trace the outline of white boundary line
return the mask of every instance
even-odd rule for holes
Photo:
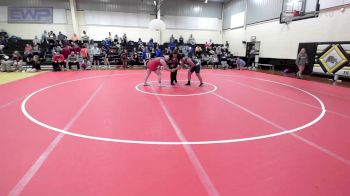
[[[211,180],[195,153],[190,145],[186,144],[183,144],[184,149],[200,179],[208,194],[208,195],[213,196],[218,196],[220,195]],[[156,96],[160,104],[170,123],[175,131],[175,132],[177,136],[182,142],[186,143],[187,141],[183,133],[168,110],[164,103],[159,96]]]
[[[202,93],[186,94],[166,94],[154,93],[141,90],[140,87],[141,86],[144,84],[142,83],[139,84],[135,86],[136,90],[142,93],[153,95],[163,96],[176,97],[180,97],[193,96],[197,96],[211,93],[216,91],[217,90],[217,86],[210,83],[204,82],[203,83],[213,87],[213,89],[209,91]],[[157,81],[155,81],[150,81],[150,83],[153,83]],[[180,79],[179,81],[181,81]]]
[[[44,151],[36,161],[20,180],[11,191],[10,190],[9,196],[16,196],[21,194],[21,193],[37,172],[41,167],[44,162],[45,162],[52,152],[63,138],[65,134],[63,133],[58,134],[55,138]],[[98,87],[84,104],[80,109],[74,116],[66,125],[63,130],[69,130],[79,117],[84,111],[91,102],[102,88],[105,83],[105,81],[104,80]]]
[[[289,136],[290,135],[296,138],[304,143],[309,145],[334,158],[348,165],[350,165],[350,161],[343,157],[325,148],[302,137],[293,132],[290,132]],[[261,120],[265,122],[282,131],[286,131],[287,130],[283,127],[273,122],[254,112],[236,103],[231,101],[224,97],[215,93],[212,94],[214,95],[228,103],[244,111]]]
[[[318,109],[322,109],[318,106],[315,106],[311,104],[310,104],[300,101],[295,100],[285,96],[274,93],[273,93],[269,91],[254,87],[250,85],[244,84],[243,83],[230,80],[226,80],[232,83],[236,84],[253,89],[257,91],[261,92],[275,96],[279,97],[292,102],[300,104],[313,108]],[[335,115],[341,116],[342,117],[350,119],[350,116],[337,112],[327,109],[327,113],[331,113]]]
[[[66,131],[46,124],[36,119],[30,115],[26,109],[26,105],[29,99],[36,94],[43,91],[53,87],[72,82],[96,78],[116,76],[124,76],[130,74],[115,74],[113,75],[104,75],[84,78],[63,82],[42,88],[32,93],[22,102],[21,109],[23,113],[28,119],[34,123],[51,130],[73,136],[89,139],[97,140],[101,141],[122,143],[137,144],[163,145],[182,145],[186,144],[191,145],[216,144],[228,143],[248,141],[269,138],[278,136],[299,131],[313,125],[319,121],[325,116],[326,110],[323,102],[319,98],[312,94],[302,89],[286,84],[259,78],[247,77],[245,78],[251,78],[284,86],[303,92],[311,96],[318,101],[320,105],[322,110],[319,116],[310,122],[306,124],[299,127],[281,132],[266,135],[244,138],[233,139],[221,140],[197,141],[182,142],[160,141],[154,141],[132,140],[116,139],[100,137],[92,136],[85,135]]]

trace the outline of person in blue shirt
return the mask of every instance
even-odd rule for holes
[[[146,67],[147,53],[147,47],[143,47],[142,52],[142,59],[144,63],[145,69]]]
[[[158,47],[157,46],[156,53],[156,57],[162,57],[163,55],[162,54],[162,50]]]
[[[244,60],[243,60],[239,57],[237,57],[236,60],[237,69],[239,70],[243,70],[243,69],[246,64]]]
[[[168,46],[169,49],[173,52],[176,47],[176,46],[175,42],[171,41]]]
[[[155,47],[154,46],[153,38],[151,38],[148,43],[147,45],[149,50],[150,50]]]

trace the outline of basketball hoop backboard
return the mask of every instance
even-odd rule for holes
[[[311,18],[318,17],[319,11],[319,0],[283,0],[283,4],[282,11],[280,17],[280,23],[286,23],[288,24],[293,21]]]

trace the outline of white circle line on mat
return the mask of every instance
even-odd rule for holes
[[[217,90],[217,86],[213,84],[205,82],[202,82],[205,84],[213,87],[213,89],[209,91],[201,93],[182,94],[168,94],[156,93],[144,91],[140,89],[140,86],[143,86],[143,83],[141,83],[135,86],[136,90],[142,93],[153,95],[161,96],[176,97],[196,96],[208,94],[215,92]],[[151,81],[148,83],[154,83],[157,81]],[[174,88],[178,88],[182,86],[174,86]],[[186,86],[183,86],[181,87],[186,88]],[[199,87],[197,88],[201,88],[203,87]],[[179,81],[181,81],[180,79]],[[160,88],[162,88],[161,86]]]
[[[120,76],[131,75],[129,74],[115,74],[111,75],[105,75],[89,77],[83,78],[67,81],[44,87],[32,93],[26,97],[23,101],[21,105],[21,110],[24,115],[31,121],[36,124],[43,127],[57,132],[66,134],[72,136],[88,139],[96,140],[100,141],[120,143],[136,144],[155,145],[199,145],[218,144],[240,142],[249,141],[262,139],[274,137],[290,133],[296,132],[311,126],[321,120],[324,116],[326,112],[325,106],[323,102],[316,96],[309,92],[299,88],[291,85],[269,80],[265,79],[250,77],[238,76],[232,75],[216,74],[218,75],[235,77],[248,78],[268,82],[277,84],[295,89],[305,93],[317,100],[321,107],[321,112],[318,117],[308,123],[298,127],[288,130],[276,133],[258,136],[242,138],[231,139],[219,140],[197,141],[178,142],[174,141],[154,141],[132,140],[120,139],[92,136],[75,133],[66,131],[52,126],[44,123],[36,119],[29,114],[26,108],[26,104],[32,97],[38,93],[53,87],[73,82],[90,79],[96,78],[116,76]]]

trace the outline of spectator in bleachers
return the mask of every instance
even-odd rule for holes
[[[0,32],[0,38],[8,39],[9,37],[8,33],[3,29],[1,29]]]
[[[147,45],[149,50],[150,50],[155,47],[154,45],[153,38],[151,38],[148,43]]]
[[[243,69],[246,64],[244,60],[243,60],[239,57],[237,57],[236,60],[237,69],[239,70],[243,70]]]
[[[67,59],[68,57],[71,52],[70,47],[69,49],[69,45],[67,45],[62,49],[61,54],[63,55],[64,59]]]
[[[12,55],[12,59],[11,57],[12,62],[12,66],[14,66],[11,68],[15,71],[22,71],[23,69],[23,67],[25,64],[23,60],[23,58],[20,54],[19,51],[14,51]]]
[[[88,50],[85,45],[84,45],[80,51],[80,56],[84,59],[88,59]]]
[[[204,48],[205,46],[205,51],[208,52],[209,47],[209,43],[207,42],[205,42]]]
[[[144,65],[145,69],[146,68],[147,56],[147,47],[143,47],[142,52],[142,57],[141,55]]]
[[[111,67],[108,56],[109,54],[108,49],[104,48],[102,48],[102,55],[105,67],[109,69],[111,69]]]
[[[8,72],[13,71],[11,66],[12,64],[12,60],[10,60],[8,56],[3,55],[1,56],[2,58],[0,60],[1,65],[0,70],[2,72]]]
[[[209,48],[213,48],[214,46],[214,44],[210,38],[208,45],[209,45]]]
[[[38,55],[34,55],[32,60],[29,63],[30,66],[31,64],[31,68],[27,69],[26,72],[37,72],[41,70],[41,65],[40,60]]]
[[[168,47],[172,53],[175,49],[176,47],[175,41],[174,43],[173,41],[169,43]]]
[[[130,62],[131,66],[138,64],[139,60],[139,58],[138,53],[136,48],[133,48],[133,50],[130,56]]]
[[[175,42],[175,37],[174,39],[173,33],[170,38],[169,43],[174,42]]]
[[[113,40],[113,39],[110,31],[108,34],[108,37],[107,37],[110,42],[111,44]]]
[[[47,40],[48,38],[48,34],[46,30],[45,29],[41,37],[41,43],[48,42]]]
[[[120,57],[122,64],[122,68],[127,68],[128,66],[128,53],[126,49],[124,49],[121,54]]]
[[[108,50],[112,43],[111,42],[108,38],[104,38],[106,39],[101,42],[103,49],[104,49]]]
[[[119,38],[117,33],[114,37],[114,42],[116,45],[119,44]]]
[[[30,61],[26,59],[28,59],[32,58],[33,54],[33,49],[31,45],[30,44],[26,44],[26,46],[24,50],[24,58],[27,60],[28,63]]]
[[[162,57],[163,56],[162,51],[159,47],[157,47],[156,52],[156,57]]]
[[[156,52],[154,48],[152,48],[150,52],[150,58],[152,59],[156,57]]]
[[[167,48],[165,48],[163,53],[164,55],[165,57],[165,55],[169,56],[171,53],[169,49]]]
[[[222,52],[221,46],[220,45],[216,47],[216,54],[218,58],[218,61],[221,62]]]
[[[33,44],[34,46],[40,44],[41,42],[42,41],[38,39],[38,36],[35,36],[33,40]]]
[[[198,59],[201,55],[202,53],[202,49],[198,44],[195,49],[195,54],[197,57]]]
[[[34,44],[33,49],[33,55],[37,55],[40,56],[41,55],[41,51],[39,45],[38,44]]]
[[[75,54],[79,54],[80,52],[80,48],[78,44],[76,43],[72,43],[73,47],[72,46],[71,51],[74,51]]]
[[[141,50],[143,46],[143,43],[140,37],[138,40],[138,49]]]
[[[54,71],[59,71],[64,70],[65,67],[66,69],[65,59],[63,55],[58,53],[55,53],[52,59],[53,72]]]
[[[57,40],[62,43],[63,41],[64,43],[64,40],[68,37],[60,32],[59,33],[57,37]]]
[[[195,45],[196,43],[195,39],[192,34],[191,34],[189,38],[187,43],[191,45]]]
[[[0,47],[2,47],[2,50],[6,45],[6,43],[5,38],[1,37],[0,40]]]
[[[70,70],[71,68],[72,70],[72,65],[76,65],[77,66],[77,70],[81,69],[80,68],[80,65],[78,60],[79,60],[77,55],[76,55],[74,51],[72,51],[70,55],[69,55],[67,60],[67,64]]]
[[[47,41],[48,39],[49,43],[55,43],[57,38],[55,33],[52,31],[50,31],[47,36]]]
[[[215,52],[210,55],[209,64],[213,66],[212,67],[213,69],[217,69],[219,66],[219,61],[217,56]]]
[[[54,48],[56,44],[56,35],[52,32],[54,31],[50,31],[48,34],[47,41],[48,39],[49,45],[49,51],[52,51],[53,47]]]
[[[86,58],[85,57],[81,63],[81,66],[83,70],[90,69],[91,69],[91,62]]]
[[[78,38],[77,34],[74,33],[71,39],[72,42],[77,43],[79,39]]]
[[[99,61],[101,51],[99,50],[101,49],[99,49],[97,44],[93,44],[95,45],[90,49],[91,51],[91,53],[93,57],[93,65],[94,65],[97,70],[100,64],[100,59]]]
[[[184,45],[184,39],[181,34],[179,40],[179,45]]]
[[[62,48],[60,45],[55,46],[52,50],[52,54],[57,53],[55,52],[60,53],[61,53],[63,49]]]
[[[126,46],[127,42],[127,37],[126,33],[124,33],[122,38],[122,42],[123,46]]]
[[[83,43],[89,43],[89,36],[87,34],[85,30],[83,30],[83,33],[81,37]]]
[[[2,46],[0,42],[0,54],[1,56],[0,57],[3,57],[4,55],[4,51],[3,50],[5,46],[3,44]]]

